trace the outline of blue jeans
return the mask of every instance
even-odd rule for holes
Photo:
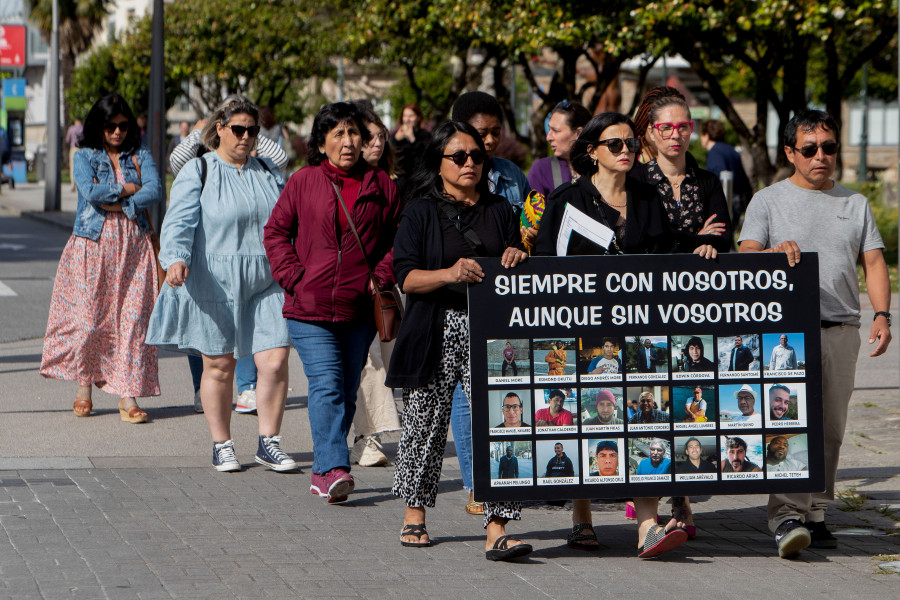
[[[237,361],[235,371],[235,376],[238,388],[238,395],[248,389],[255,389],[257,381],[257,369],[254,360],[252,356],[247,356]],[[200,356],[188,355],[189,366],[191,373],[194,392],[199,392],[203,369],[202,359]]]
[[[304,372],[308,380],[308,413],[310,421],[314,455],[312,470],[314,474],[323,474],[335,468],[351,469],[347,437],[355,414],[357,393],[368,350],[376,331],[373,324],[316,323],[288,319],[287,324],[290,337],[303,365]]]
[[[469,491],[473,490],[472,460],[472,445],[471,412],[470,405],[462,389],[462,385],[458,383],[454,391],[452,404],[451,421],[453,436],[464,488]]]

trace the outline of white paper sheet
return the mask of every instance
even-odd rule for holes
[[[557,256],[566,256],[572,232],[576,232],[603,248],[608,248],[614,237],[614,231],[575,208],[571,204],[567,204],[562,219],[557,240]]]

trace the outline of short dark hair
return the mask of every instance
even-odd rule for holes
[[[608,342],[612,343],[615,347],[617,344],[617,340],[613,338],[609,337],[604,337],[602,340],[602,345],[604,345]]]
[[[359,129],[363,144],[368,142],[371,138],[360,111],[356,104],[345,102],[335,102],[322,107],[317,114],[314,119],[308,142],[308,164],[313,165],[320,165],[325,159],[324,153],[320,152],[319,147],[324,144],[328,133],[340,124],[346,122],[353,122]],[[363,160],[361,152],[358,160]]]
[[[696,441],[701,447],[702,449],[702,444],[698,438],[696,437],[690,437],[685,441],[684,445],[684,449],[686,450],[689,443],[693,441]]]
[[[725,128],[721,121],[717,120],[706,120],[701,123],[700,131],[702,135],[707,135],[713,142],[721,142],[725,140]]]
[[[128,120],[128,130],[122,143],[119,148],[122,151],[135,151],[141,146],[141,134],[135,116],[125,99],[119,93],[111,93],[98,100],[91,108],[86,117],[83,128],[83,137],[79,147],[100,150],[104,149],[104,125],[117,115],[122,115]]]
[[[549,115],[551,117],[555,114],[561,114],[565,116],[567,126],[574,131],[575,130],[586,125],[591,118],[591,112],[580,103],[563,100],[556,105],[551,111]]]
[[[836,141],[840,142],[840,135],[839,128],[835,119],[828,112],[817,110],[801,110],[789,121],[785,128],[784,135],[784,145],[794,149],[797,141],[797,134],[798,130],[805,132],[811,132],[820,127],[826,131],[834,132]]]
[[[616,441],[610,440],[600,440],[596,446],[594,454],[598,454],[601,450],[605,449],[609,449],[614,451],[618,454],[618,446]]]
[[[452,108],[451,117],[454,120],[462,121],[467,123],[477,115],[482,114],[490,116],[495,116],[502,124],[503,118],[503,114],[501,106],[494,96],[482,91],[466,92],[458,97]]]
[[[731,437],[727,440],[726,447],[729,448],[743,448],[746,452],[747,448],[747,443],[740,437]]]
[[[513,397],[519,399],[521,403],[521,399],[517,393],[513,392],[509,392],[504,396],[503,400],[505,401],[505,399]]]
[[[434,201],[447,200],[454,200],[445,192],[440,174],[441,163],[445,148],[453,137],[459,133],[471,136],[479,149],[485,153],[484,144],[482,138],[472,126],[465,122],[454,120],[449,120],[436,127],[422,157],[418,161],[416,169],[411,178],[409,186],[411,192],[408,197],[412,201],[419,199],[429,199]],[[476,185],[476,191],[485,196],[489,193],[487,173],[488,169],[486,163],[482,169],[481,179]]]
[[[774,390],[779,389],[777,390],[782,390],[786,392],[790,395],[790,391],[789,387],[785,385],[780,383],[776,383],[769,388],[768,393],[769,398],[771,398]]]
[[[597,147],[602,133],[610,126],[624,124],[630,127],[634,136],[635,127],[630,118],[623,114],[611,111],[598,114],[590,119],[583,128],[581,133],[573,144],[570,153],[570,162],[575,171],[582,176],[590,176],[597,172],[598,167],[589,154],[590,150]]]
[[[564,399],[565,401],[566,395],[559,389],[551,389],[548,396],[548,399],[551,399],[555,397],[560,397]]]

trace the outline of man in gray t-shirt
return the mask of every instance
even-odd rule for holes
[[[768,520],[781,557],[795,556],[808,546],[819,548],[837,548],[837,541],[824,524],[826,503],[833,498],[836,473],[860,344],[858,329],[860,325],[859,289],[856,268],[857,260],[862,260],[870,300],[876,314],[870,330],[869,344],[878,343],[870,356],[883,355],[890,341],[890,283],[882,250],[884,246],[866,198],[832,181],[838,147],[839,131],[833,118],[823,111],[801,111],[786,126],[784,152],[796,169],[792,176],[757,193],[749,205],[740,239],[740,252],[784,252],[791,267],[800,261],[802,251],[818,253],[819,271],[824,426],[826,492],[813,494],[772,494],[768,504]]]

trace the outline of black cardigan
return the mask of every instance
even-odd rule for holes
[[[700,245],[709,244],[714,246],[718,252],[730,252],[733,248],[733,230],[726,200],[720,180],[712,173],[698,167],[692,156],[687,166],[696,180],[703,205],[703,215],[704,221],[714,214],[716,215],[714,222],[725,223],[725,230],[722,235],[702,235],[692,232],[673,229],[673,234],[677,245],[676,252],[683,253],[693,252]],[[629,173],[629,177],[633,178],[654,188],[654,192],[658,194],[658,189],[655,182],[650,179],[648,163],[636,164]],[[658,200],[662,205],[662,198]]]
[[[443,339],[443,310],[438,306],[433,293],[425,294],[408,294],[406,309],[392,354],[385,385],[395,388],[423,387],[434,379],[439,361]],[[399,227],[394,240],[394,266],[397,280],[402,290],[408,274],[414,270],[438,270],[442,268],[443,240],[440,223],[441,216],[434,200],[420,199],[411,202],[401,215]],[[511,207],[505,199],[493,194],[484,194],[479,200],[493,218],[500,238],[507,240],[506,247],[521,247],[518,225]]]
[[[626,254],[665,254],[674,251],[674,241],[669,227],[668,220],[657,197],[655,188],[631,178],[626,178],[627,215],[624,239],[619,248]],[[569,204],[611,229],[618,221],[620,212],[599,200],[600,195],[589,177],[580,177],[577,181],[564,184],[557,188],[547,200],[532,254],[538,256],[556,256],[556,243],[565,207]],[[589,254],[603,254],[595,244]]]

